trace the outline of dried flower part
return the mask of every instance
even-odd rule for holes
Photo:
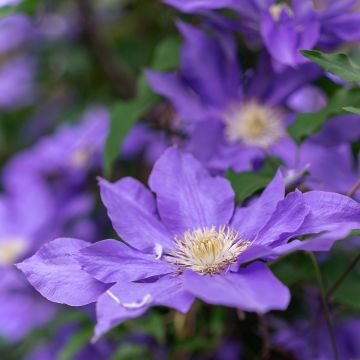
[[[224,118],[226,126],[225,133],[227,138],[231,142],[241,141],[247,145],[256,146],[267,148],[284,135],[283,117],[280,110],[260,104],[255,101],[250,101],[231,107],[225,114]]]
[[[235,262],[240,254],[250,245],[250,242],[243,240],[236,231],[228,226],[222,226],[218,229],[214,226],[211,227],[199,228],[193,231],[189,230],[181,237],[175,237],[176,250],[169,254],[168,261],[178,266],[181,273],[186,267],[200,274],[205,275],[209,274],[212,275],[219,273],[227,266]]]

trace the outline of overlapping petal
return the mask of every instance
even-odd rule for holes
[[[272,310],[283,310],[287,308],[290,298],[289,290],[273,275],[266,265],[259,263],[254,263],[236,273],[230,272],[216,276],[204,276],[188,271],[184,275],[184,283],[185,289],[206,302],[212,304],[221,305],[239,308],[248,311],[254,311],[262,313]]]
[[[223,178],[210,176],[201,164],[190,154],[182,153],[174,147],[167,150],[154,166],[149,182],[150,187],[156,194],[159,213],[163,222],[172,233],[176,235],[181,234],[190,229],[192,229],[223,225],[228,223],[233,213],[234,205],[234,193],[228,181]]]
[[[141,250],[153,248],[157,243],[164,247],[168,248],[172,247],[171,236],[160,220],[157,215],[155,199],[149,190],[137,180],[130,178],[124,178],[113,184],[103,179],[100,180],[100,188],[102,200],[107,208],[109,216],[115,229],[122,239],[127,242],[132,246]]]
[[[75,260],[74,256],[79,250],[89,246],[87,242],[80,240],[68,238],[59,238],[45,245],[33,256],[19,264],[17,266],[25,275],[34,288],[42,294],[48,300],[73,306],[81,306],[96,301],[101,294],[106,291],[109,286],[93,278],[81,268],[80,264]]]

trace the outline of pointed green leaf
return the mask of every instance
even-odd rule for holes
[[[316,63],[322,67],[327,71],[347,81],[354,82],[360,82],[360,64],[354,62],[348,55],[341,53],[335,53],[329,54],[314,50],[304,50],[300,52],[312,61]]]

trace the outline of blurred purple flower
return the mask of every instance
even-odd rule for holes
[[[181,53],[181,66],[179,72],[161,73],[148,71],[148,78],[153,89],[170,100],[190,137],[186,148],[211,169],[224,170],[231,166],[236,170],[248,170],[252,168],[254,161],[265,157],[267,153],[286,157],[290,150],[296,148],[293,142],[286,134],[286,125],[292,118],[291,114],[287,114],[284,108],[289,97],[305,85],[319,77],[322,72],[314,64],[306,64],[296,69],[287,67],[278,72],[274,70],[267,54],[263,53],[254,71],[242,74],[239,66],[235,43],[231,35],[225,32],[215,31],[212,37],[195,27],[182,23],[177,24],[184,38],[184,43]],[[302,93],[303,98],[310,94]]]
[[[220,177],[211,177],[202,165],[190,154],[184,154],[175,148],[170,148],[160,158],[154,167],[148,184],[156,197],[139,182],[131,178],[125,178],[113,184],[100,180],[101,196],[118,235],[130,245],[114,240],[105,240],[92,245],[77,239],[58,239],[46,245],[33,256],[18,265],[33,286],[49,300],[74,306],[81,306],[98,300],[96,337],[125,320],[143,314],[150,306],[159,305],[171,307],[182,312],[187,312],[196,296],[208,303],[240,308],[246,311],[266,312],[273,309],[286,309],[290,295],[288,289],[275,277],[263,262],[255,262],[245,267],[241,266],[250,261],[262,258],[274,258],[294,250],[328,251],[334,241],[345,237],[354,228],[358,228],[360,223],[360,205],[347,197],[333,193],[314,191],[303,194],[298,191],[286,195],[282,176],[278,173],[259,198],[246,208],[234,206],[234,193],[228,181]],[[303,234],[320,234],[303,241],[293,239]]]
[[[35,99],[35,84],[34,80],[35,72],[35,64],[33,59],[25,56],[20,56],[10,60],[0,67],[0,109],[9,109],[21,107],[29,105]]]
[[[193,13],[201,13],[211,19],[214,17],[206,11],[224,8],[231,8],[239,15],[238,28],[245,33],[246,39],[257,42],[262,42],[270,54],[281,64],[297,65],[307,61],[299,52],[299,50],[320,47],[326,48],[337,46],[345,42],[360,40],[360,30],[358,24],[360,20],[359,0],[294,0],[290,3],[271,0],[164,0],[164,2],[184,12]],[[231,22],[221,19],[225,24]]]
[[[8,52],[16,48],[27,40],[31,35],[33,30],[32,25],[30,19],[23,14],[19,13],[16,13],[0,18],[0,54]]]
[[[283,323],[281,328],[275,333],[274,342],[296,355],[296,359],[303,360],[327,360],[333,358],[333,351],[332,346],[329,340],[328,330],[323,318],[321,323],[316,326],[311,326],[311,323],[304,321],[299,321],[287,327]],[[346,319],[338,320],[334,323],[334,330],[339,356],[339,360],[358,359],[360,356],[360,347],[358,339],[358,335],[360,330],[360,319],[355,317]]]

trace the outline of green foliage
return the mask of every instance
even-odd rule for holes
[[[300,52],[312,61],[316,63],[322,67],[327,71],[347,81],[354,82],[360,82],[360,64],[355,63],[348,55],[341,53],[336,53],[328,54],[315,50],[304,50]]]
[[[301,113],[297,116],[296,120],[288,127],[288,131],[294,140],[299,144],[312,134],[320,131],[325,122],[332,116],[342,113],[344,108],[355,106],[360,103],[360,89],[339,89],[334,95],[326,107],[317,112]]]
[[[360,115],[360,108],[353,107],[349,106],[351,107],[345,107],[343,108],[345,111]]]
[[[360,264],[358,264],[346,277],[331,297],[335,302],[350,310],[358,312],[360,311]],[[324,277],[329,289],[338,278],[348,267],[354,256],[347,253],[347,257],[338,253],[333,255],[329,260],[322,264],[321,269]]]
[[[58,356],[58,360],[69,360],[73,359],[77,352],[85,345],[89,342],[92,335],[92,329],[90,328],[82,328],[82,329],[77,332],[78,333],[73,334],[67,343],[62,349]]]
[[[119,347],[119,348],[112,357],[111,360],[127,360],[140,359],[147,360],[154,359],[150,355],[147,348],[143,345],[139,344],[124,344]]]
[[[235,193],[237,202],[240,203],[242,202],[257,192],[265,188],[272,179],[275,174],[277,168],[281,163],[278,158],[273,157],[269,157],[264,163],[261,171],[257,172],[253,172],[249,171],[238,173],[235,172],[231,169],[226,172],[226,177],[230,182]]]
[[[106,177],[110,176],[113,163],[119,156],[121,144],[131,128],[146,112],[150,107],[158,101],[159,97],[151,91],[147,83],[146,76],[143,74],[139,77],[137,87],[138,93],[135,99],[128,101],[120,101],[112,107],[111,116],[111,120],[109,133],[106,142],[104,152],[104,173]],[[151,67],[156,70],[166,70],[174,68],[178,65],[178,57],[180,42],[179,38],[175,37],[170,37],[161,42],[156,49]]]

